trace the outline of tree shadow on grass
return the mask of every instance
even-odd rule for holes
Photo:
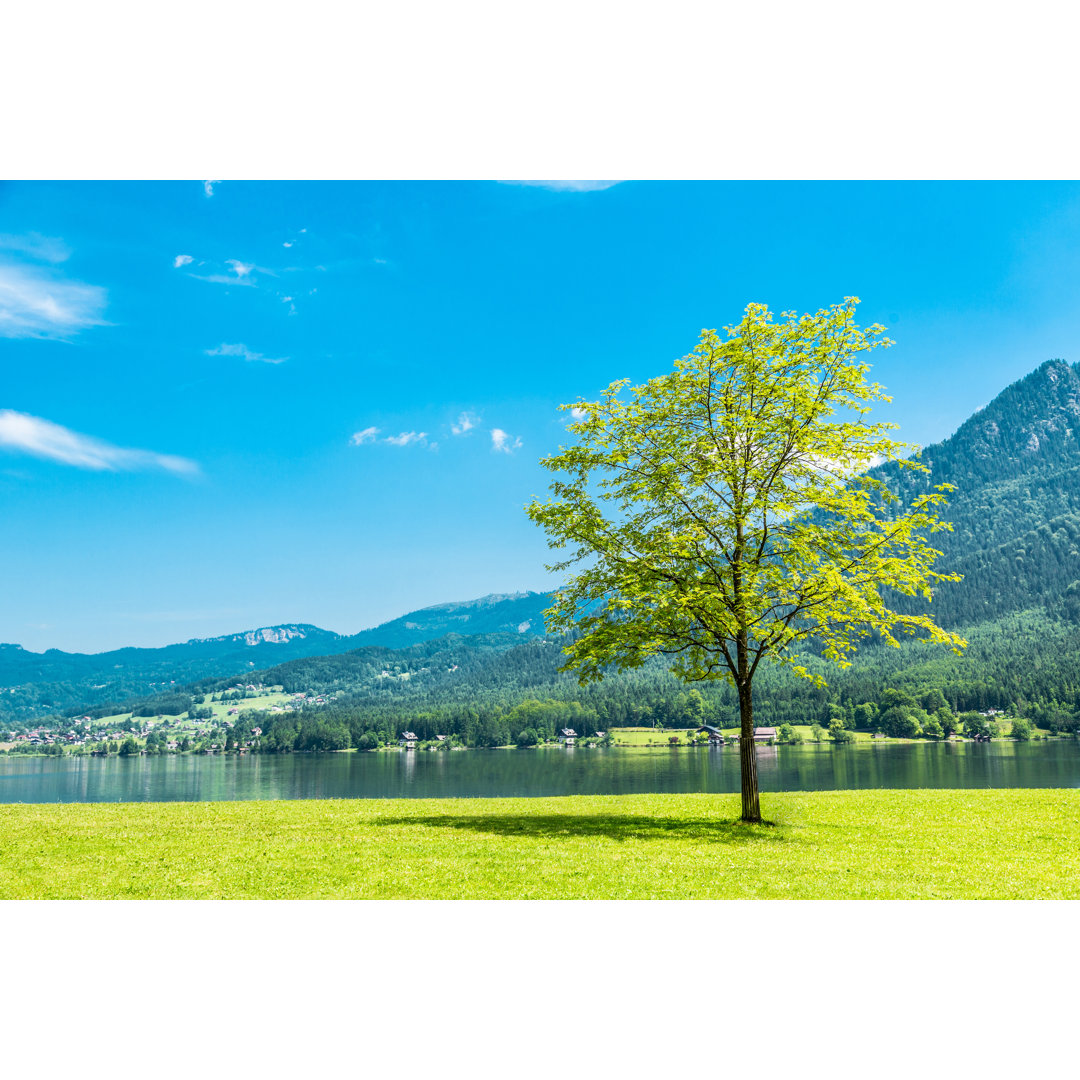
[[[674,840],[729,844],[741,846],[790,841],[787,831],[767,821],[757,825],[715,818],[686,819],[640,815],[605,814],[477,814],[413,815],[382,818],[372,824],[384,826],[420,826],[512,837],[547,838],[572,837],[593,837],[617,841]]]

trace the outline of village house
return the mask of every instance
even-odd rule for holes
[[[576,730],[568,728],[562,728],[558,739],[559,743],[569,746],[574,745],[577,735]]]
[[[725,739],[721,730],[711,725],[703,724],[693,731],[695,735],[703,733],[707,734],[709,745],[724,745]]]
[[[399,744],[407,750],[415,750],[417,743],[417,736],[411,732],[407,731],[402,733],[399,739]]]
[[[754,733],[754,743],[774,741],[777,739],[777,731],[775,727],[756,727]]]

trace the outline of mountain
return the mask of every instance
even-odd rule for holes
[[[492,594],[476,600],[436,605],[418,610],[346,639],[349,649],[375,645],[390,648],[401,648],[438,638],[450,633],[462,635],[509,633],[523,635],[544,634],[543,610],[552,602],[548,593],[523,592],[510,594]]]
[[[1029,608],[1057,605],[1072,582],[1080,580],[1080,377],[1077,367],[1052,359],[1001,392],[993,401],[973,415],[948,439],[924,449],[920,459],[931,471],[922,475],[890,463],[875,470],[905,501],[941,482],[957,486],[940,516],[953,524],[953,531],[934,534],[931,542],[943,552],[939,567],[965,575],[961,584],[943,584],[936,589],[932,611],[937,622],[953,629]]]
[[[444,604],[422,609],[354,635],[342,635],[308,624],[283,624],[154,648],[125,648],[97,654],[66,653],[57,649],[35,654],[13,644],[0,644],[0,719],[17,720],[170,692],[176,687],[202,679],[234,677],[298,658],[339,654],[361,647],[401,648],[442,637],[448,633],[471,634],[511,633],[519,638],[543,633],[543,609],[548,602],[546,593],[492,594],[476,600]]]

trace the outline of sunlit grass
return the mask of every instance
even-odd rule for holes
[[[763,811],[775,824],[749,827],[736,822],[739,796],[694,794],[566,797],[541,799],[311,800],[185,803],[0,805],[0,897],[310,898],[1080,898],[1080,790],[1054,790],[842,791],[764,795]]]

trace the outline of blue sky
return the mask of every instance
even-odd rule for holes
[[[614,378],[648,379],[693,347],[700,329],[735,322],[748,301],[808,311],[858,294],[861,321],[886,323],[897,347],[875,353],[874,375],[895,397],[886,414],[921,445],[940,439],[1009,383],[1050,357],[1080,360],[1080,185],[1060,183],[650,183],[595,184],[186,182],[171,183],[11,183],[0,186],[0,574],[0,641],[84,651],[171,642],[293,620],[351,633],[426,604],[549,585],[546,543],[522,509],[548,486],[537,460],[564,439],[559,403],[593,396]]]

